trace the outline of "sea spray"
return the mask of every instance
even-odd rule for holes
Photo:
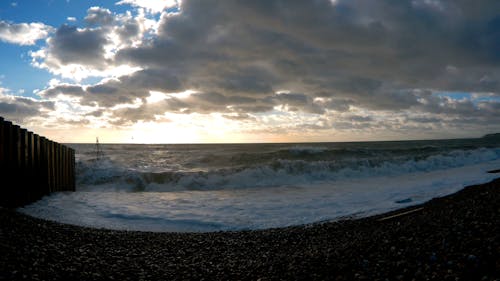
[[[311,184],[383,176],[395,176],[409,173],[434,171],[482,163],[500,159],[500,148],[479,148],[463,150],[456,149],[440,151],[427,149],[418,150],[410,149],[405,152],[385,150],[378,151],[330,149],[323,148],[299,150],[294,147],[289,150],[281,149],[275,152],[249,154],[245,152],[240,152],[224,157],[226,162],[223,166],[220,159],[216,160],[219,164],[212,167],[208,166],[206,158],[197,159],[190,163],[184,163],[184,167],[173,167],[157,159],[150,161],[160,166],[144,165],[139,158],[131,158],[135,161],[124,164],[106,157],[96,161],[88,159],[77,159],[77,184],[81,191],[103,184],[115,184],[129,191],[162,191],[231,189],[289,185],[294,184]]]

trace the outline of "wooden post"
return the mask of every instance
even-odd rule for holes
[[[29,201],[29,194],[28,196],[29,190],[28,179],[29,175],[27,173],[27,130],[23,128],[19,128],[19,137],[18,141],[19,151],[19,166],[18,175],[19,177],[16,183],[19,194],[20,193],[18,197],[20,204],[24,204]]]
[[[48,142],[46,138],[44,137],[40,137],[40,168],[41,194],[45,195],[49,193],[49,176],[48,155]]]
[[[61,144],[61,189],[62,191],[66,191],[67,190],[66,183],[66,162],[65,158],[66,154],[65,151],[66,147],[65,146]]]
[[[65,163],[66,165],[65,156],[65,146],[61,144],[60,148],[61,152],[60,160],[61,162],[61,172],[60,170],[61,177],[61,181],[60,179],[61,185],[61,191],[66,191],[65,178]]]
[[[71,149],[71,164],[70,168],[71,170],[71,174],[70,172],[71,177],[70,182],[71,180],[71,190],[74,191],[76,190],[76,186],[75,169],[75,150],[73,149]]]
[[[51,192],[53,192],[57,191],[56,182],[56,155],[55,150],[56,152],[56,146],[55,142],[51,141],[50,140],[51,154],[50,152],[51,166]]]
[[[46,188],[45,194],[49,194],[50,192],[50,178],[51,180],[50,173],[50,156],[49,158],[50,153],[50,149],[49,140],[45,138],[44,137],[45,145],[45,151],[44,155],[45,159],[44,160],[46,167],[46,172],[45,176]]]
[[[12,127],[12,123],[7,121],[8,122],[4,122],[4,141],[5,139],[4,146],[4,150],[6,162],[8,167],[12,167],[13,155],[13,138]]]
[[[43,195],[43,183],[41,170],[40,151],[40,139],[39,135],[33,133],[33,173],[35,184],[33,187],[34,189],[34,196],[37,198],[41,198]]]
[[[0,174],[1,178],[4,178],[4,174],[2,174],[6,171],[4,170],[6,162],[4,151],[4,145],[5,141],[4,134],[4,118],[2,117],[0,117]]]
[[[49,168],[49,192],[54,192],[55,190],[55,157],[54,153],[55,147],[54,142],[53,142],[49,140],[48,142],[49,150],[48,148]]]
[[[4,147],[5,159],[6,159],[5,163],[6,167],[5,166],[6,177],[10,178],[14,175],[15,171],[14,155],[15,149],[16,144],[14,140],[13,127],[12,123],[7,121],[8,122],[4,122]],[[2,202],[5,206],[12,206],[14,202],[12,202],[13,194],[13,189],[11,184],[9,181],[5,181],[5,185],[2,189],[4,194]]]
[[[51,181],[52,187],[51,192],[56,192],[57,190],[57,160],[56,153],[57,149],[56,144],[55,142],[51,141],[51,159],[52,163],[51,172]]]
[[[36,192],[36,186],[37,182],[34,167],[34,142],[33,133],[28,131],[27,134],[27,169],[28,175],[27,179],[28,189],[28,202],[32,202],[36,200],[37,199]]]
[[[12,134],[13,138],[12,140],[13,144],[13,155],[14,167],[17,167],[17,173],[19,169],[21,164],[21,151],[20,132],[20,127],[17,125],[13,125],[13,136]]]
[[[70,147],[66,147],[66,185],[66,189],[67,191],[71,191],[72,190],[71,187],[70,175],[71,171],[71,149]]]
[[[33,166],[37,169],[39,168],[40,164],[40,136],[37,134],[33,134]]]
[[[28,131],[27,134],[27,164],[30,169],[33,167],[34,163],[34,135],[33,133]]]
[[[54,153],[53,151],[54,159],[54,191],[59,191],[59,174],[58,176],[59,168],[59,144],[55,142],[54,143]]]
[[[56,148],[57,166],[56,174],[57,184],[57,191],[61,191],[62,189],[62,149],[61,144],[57,143],[56,144]]]
[[[58,163],[59,161],[58,168],[58,179],[59,189],[57,190],[62,191],[63,189],[63,160],[62,155],[63,157],[63,152],[62,145],[60,144],[58,144]]]
[[[5,179],[6,179],[8,174],[9,174],[8,167],[8,161],[6,153],[7,139],[5,133],[7,125],[7,124],[1,116],[0,119],[0,173],[0,178]],[[7,198],[7,190],[9,187],[4,184],[0,188],[0,204],[2,204],[2,206],[5,206],[8,199]]]
[[[27,167],[27,143],[28,139],[27,134],[27,130],[23,128],[20,128],[19,143],[20,141],[20,165],[23,170]]]
[[[69,181],[69,166],[70,162],[69,155],[69,148],[66,146],[63,147],[64,157],[64,163],[63,167],[64,175],[64,190],[68,191],[70,190]]]
[[[21,163],[22,159],[21,154],[21,139],[20,141],[21,136],[20,127],[17,125],[12,125],[12,140],[13,150],[12,148],[13,156],[13,168],[12,175],[14,180],[9,183],[12,194],[12,199],[11,201],[13,205],[18,205],[22,204],[21,201],[21,196],[22,192],[20,189],[24,187],[19,186],[19,179],[23,177],[21,173]]]

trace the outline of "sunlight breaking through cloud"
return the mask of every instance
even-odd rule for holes
[[[185,1],[145,1],[125,0],[115,4],[134,9],[120,13],[113,12],[113,7],[89,7],[82,26],[63,24],[49,34],[45,44],[30,52],[33,66],[46,70],[63,82],[49,84],[35,93],[44,101],[71,100],[74,108],[92,107],[92,112],[74,112],[73,125],[76,119],[89,128],[99,119],[98,126],[126,128],[166,119],[173,125],[184,117],[207,116],[182,125],[195,129],[210,124],[222,124],[229,129],[224,131],[232,136],[257,132],[273,137],[281,135],[296,140],[310,137],[313,141],[354,137],[366,139],[469,136],[497,130],[499,125],[500,67],[496,36],[500,27],[498,16],[494,11],[500,8],[498,2],[483,0],[471,4],[465,1],[362,1],[352,0],[288,2],[275,1],[251,2]],[[214,116],[218,117],[226,123],[214,123]],[[30,115],[25,113],[25,120],[29,123]]]

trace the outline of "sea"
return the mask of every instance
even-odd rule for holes
[[[76,192],[57,192],[44,197],[36,202],[18,209],[22,213],[41,218],[76,225],[108,229],[165,232],[208,232],[264,229],[364,217],[425,202],[433,198],[453,193],[469,185],[488,182],[500,175],[487,172],[500,168],[500,140],[496,138],[473,139],[367,142],[248,144],[100,144],[67,144],[76,150]]]

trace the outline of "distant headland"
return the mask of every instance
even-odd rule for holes
[[[489,139],[500,139],[500,133],[493,133],[491,134],[487,134],[482,137],[482,138]]]

